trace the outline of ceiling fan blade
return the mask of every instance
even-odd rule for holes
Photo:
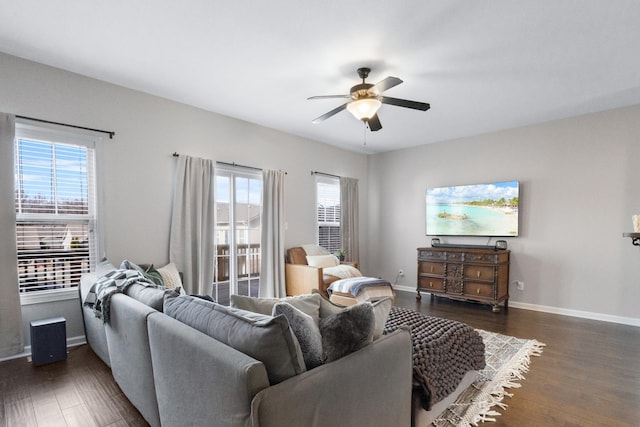
[[[307,98],[307,100],[324,99],[346,98],[350,98],[350,95],[326,95],[322,96],[314,96]]]
[[[373,131],[378,131],[383,128],[382,127],[381,123],[377,114],[376,114],[368,120],[368,124],[370,131],[375,132]]]
[[[430,108],[430,104],[427,103],[395,98],[381,96],[377,98],[382,102],[382,103],[392,105],[408,108],[425,111]]]
[[[404,81],[396,77],[389,76],[376,84],[374,86],[378,93],[381,93],[385,91],[402,83]]]
[[[348,103],[346,103],[342,105],[318,117],[312,121],[312,123],[316,124],[321,122],[345,109]]]

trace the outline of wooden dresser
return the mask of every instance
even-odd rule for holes
[[[475,301],[492,305],[494,313],[500,311],[500,304],[503,300],[505,308],[508,308],[509,272],[509,265],[510,251],[490,248],[439,247],[430,247],[426,248],[418,248],[417,300],[422,300],[421,291],[430,293],[432,298],[438,296]]]

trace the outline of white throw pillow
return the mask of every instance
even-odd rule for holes
[[[173,263],[168,264],[163,267],[157,269],[161,276],[165,287],[168,289],[174,289],[180,286],[181,290],[181,294],[185,294],[181,278],[178,270],[175,264]]]
[[[331,267],[336,266],[340,264],[340,262],[336,256],[331,254],[327,255],[306,256],[307,262],[308,265],[313,267],[322,268]]]
[[[346,264],[342,264],[337,266],[327,267],[323,270],[323,274],[335,276],[341,278],[339,279],[344,279],[358,277],[363,277],[360,271],[354,267],[350,265]]]

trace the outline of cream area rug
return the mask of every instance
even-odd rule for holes
[[[505,396],[513,396],[505,389],[512,389],[521,387],[518,381],[524,380],[524,374],[528,371],[531,356],[540,356],[545,344],[534,340],[521,339],[477,329],[485,344],[485,350],[486,368],[480,371],[476,380],[460,395],[456,401],[433,422],[433,426],[442,427],[461,427],[476,426],[485,421],[496,421],[495,416],[500,415],[496,408],[506,409],[507,405],[503,402]]]

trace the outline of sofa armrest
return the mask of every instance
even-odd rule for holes
[[[269,386],[266,369],[262,363],[162,313],[158,313],[148,317],[148,328],[154,379],[161,423],[162,427],[203,426],[215,425],[220,427],[245,426],[250,425],[251,407],[251,400],[261,390]]]
[[[411,426],[412,360],[412,346],[409,332],[405,330],[398,330],[377,340],[373,343],[354,353],[291,378],[259,392],[252,401],[252,427],[275,427],[293,425],[318,427],[343,425],[362,426]]]
[[[323,269],[300,264],[293,264],[285,263],[285,270],[286,292],[288,296],[311,294],[313,289],[317,289],[323,292]]]

